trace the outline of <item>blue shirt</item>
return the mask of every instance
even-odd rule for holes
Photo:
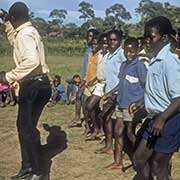
[[[167,109],[173,99],[177,97],[180,97],[180,61],[175,54],[171,53],[170,48],[170,43],[162,48],[156,57],[152,59],[151,63],[150,63],[148,71],[147,76],[145,91],[145,106],[147,111],[152,115],[159,114],[157,113],[163,112]]]
[[[66,101],[67,99],[67,97],[65,87],[63,84],[60,84],[54,88],[58,91],[58,92],[61,98],[60,100],[62,101]]]
[[[82,73],[82,78],[84,79],[87,69],[88,61],[88,56],[89,54],[92,50],[93,49],[89,46],[88,46],[85,52],[83,64]]]
[[[78,86],[75,84],[74,83],[72,77],[71,79],[69,78],[67,79],[66,80],[66,81],[71,88],[74,96],[75,96],[78,90]]]
[[[120,68],[122,62],[125,61],[125,57],[123,51],[124,50],[120,47],[116,49],[113,53],[109,53],[107,58],[106,73],[106,87],[105,92],[107,93],[111,90],[118,85],[119,81],[118,76]]]
[[[147,69],[142,61],[140,61],[137,59],[136,59],[131,62],[126,61],[121,64],[120,72],[118,78],[119,76],[119,80],[118,89],[119,87],[117,98],[117,102],[119,107],[122,108],[128,108],[131,103],[140,100],[144,95],[145,83],[146,79]]]

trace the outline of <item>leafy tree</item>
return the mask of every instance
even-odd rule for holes
[[[141,0],[137,9],[136,7],[136,13],[140,15],[141,18],[140,22],[142,25],[148,20],[157,16],[165,16],[169,18],[174,26],[177,28],[180,23],[180,7],[174,6],[169,3],[154,2],[150,0]]]
[[[87,19],[93,19],[95,16],[94,10],[92,9],[93,7],[93,5],[87,2],[83,1],[79,4],[79,10],[78,10],[82,15],[79,16],[80,19],[84,19],[85,22]]]
[[[116,26],[124,24],[124,20],[130,20],[132,18],[130,12],[127,11],[125,7],[121,4],[115,3],[117,4],[112,5],[111,7],[106,9],[105,14],[106,12],[106,20],[108,20],[108,23],[111,24],[111,22],[110,22],[111,20],[114,24],[114,26]]]
[[[51,11],[49,17],[53,18],[53,20],[55,20],[53,24],[60,24],[61,25],[62,24],[64,19],[66,18],[67,12],[66,10],[62,9],[55,9]]]
[[[38,30],[42,36],[43,36],[47,35],[48,23],[49,22],[46,22],[43,18],[37,17],[33,19],[32,22],[34,25]]]

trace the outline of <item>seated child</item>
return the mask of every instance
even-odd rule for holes
[[[81,77],[77,74],[75,74],[72,78],[68,79],[66,79],[67,87],[67,105],[71,104],[69,103],[73,104],[75,103],[76,95],[76,94],[78,90],[79,85],[81,82]],[[70,101],[70,99],[71,95],[72,97]]]
[[[62,84],[61,83],[61,77],[59,75],[55,75],[52,82],[52,94],[50,100],[51,104],[48,105],[51,106],[52,106],[56,104],[56,103],[60,101],[61,102],[66,103],[67,99],[67,97],[64,85]]]

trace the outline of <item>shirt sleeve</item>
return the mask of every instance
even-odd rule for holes
[[[28,34],[24,34],[24,35],[18,38],[17,41],[19,52],[22,59],[22,60],[17,66],[17,67],[9,72],[6,73],[6,77],[7,81],[11,83],[11,82],[18,81],[22,79],[28,75],[40,65],[39,55],[38,52],[36,43],[32,35]]]
[[[147,73],[147,69],[143,62],[139,61],[138,63],[138,67],[137,71],[138,75],[138,78],[140,82],[140,85],[143,87],[141,88],[145,88],[146,79]]]
[[[7,35],[7,38],[11,46],[13,46],[15,39],[15,38],[17,34],[17,33],[12,25],[10,21],[5,21],[7,22],[4,22],[5,27],[5,31]]]
[[[170,59],[172,60],[167,63],[166,62],[165,69],[165,77],[166,79],[168,92],[171,98],[173,99],[179,97],[180,97],[180,61],[174,57],[174,59]]]

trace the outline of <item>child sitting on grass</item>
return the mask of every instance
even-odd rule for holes
[[[50,99],[50,103],[48,104],[48,108],[49,107],[53,106],[59,102],[66,103],[67,99],[66,90],[65,92],[65,87],[62,83],[61,85],[61,77],[59,75],[55,75],[52,82],[52,94]]]

